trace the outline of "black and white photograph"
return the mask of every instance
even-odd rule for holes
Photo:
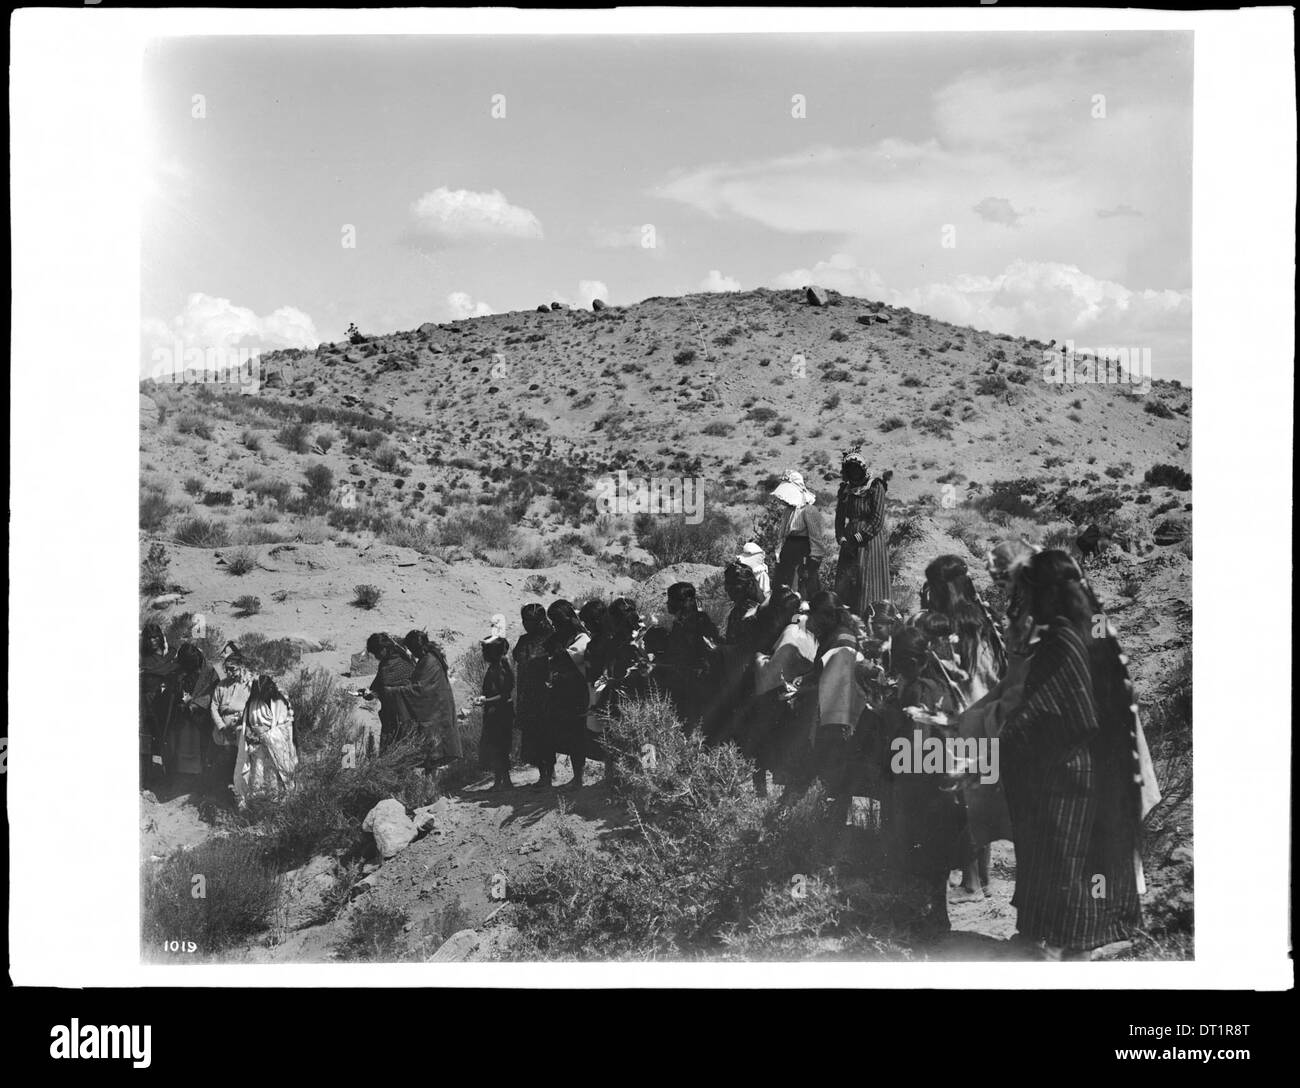
[[[116,391],[76,421],[44,416],[39,445],[13,444],[14,488],[50,445],[76,445],[80,478],[41,477],[67,504],[100,503],[96,448],[114,449],[113,523],[78,517],[74,544],[103,606],[27,692],[45,711],[14,706],[23,659],[11,658],[10,789],[24,772],[22,726],[62,729],[57,759],[77,765],[110,736],[114,761],[86,772],[132,822],[110,832],[138,860],[129,874],[132,978],[183,986],[218,966],[233,984],[276,983],[278,967],[418,969],[418,986],[512,966],[710,966],[718,983],[752,966],[903,973],[1016,968],[1019,986],[1108,986],[1107,972],[1181,970],[1218,958],[1222,871],[1199,868],[1203,837],[1218,833],[1199,800],[1241,811],[1272,793],[1285,850],[1287,773],[1290,732],[1288,680],[1289,654],[1292,312],[1220,298],[1224,271],[1202,284],[1200,199],[1229,195],[1199,183],[1202,31],[1189,13],[995,14],[973,5],[957,20],[758,12],[692,29],[690,8],[584,33],[577,13],[425,13],[418,27],[378,12],[284,13],[276,29],[137,11],[136,140],[99,168],[127,193],[138,258],[123,284],[133,338],[95,349],[95,383]],[[1258,922],[1240,911],[1223,925],[1273,939],[1287,877],[1283,854],[1240,861],[1259,877]],[[1203,351],[1201,321],[1267,327],[1278,353]],[[1259,244],[1279,247],[1294,273],[1294,113],[1272,178],[1293,216]],[[1235,371],[1286,430],[1231,418],[1216,391]],[[105,642],[114,643],[112,692],[77,674]],[[1222,478],[1237,443],[1258,443],[1250,481]],[[1232,518],[1272,502],[1280,531],[1253,533]],[[15,608],[35,574],[10,556]],[[1194,492],[1204,466],[1218,492],[1212,515]],[[81,333],[57,382],[75,382]],[[1230,198],[1251,204],[1255,173]]]

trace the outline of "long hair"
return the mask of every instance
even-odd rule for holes
[[[155,652],[162,656],[166,656],[167,650],[167,644],[165,636],[160,625],[156,623],[149,623],[143,629],[141,633],[140,653],[142,658],[146,657]]]
[[[425,630],[411,630],[405,637],[403,641],[406,648],[417,662],[427,654],[432,654],[439,663],[444,673],[448,672],[449,668],[445,652],[438,642],[429,637]]]
[[[989,607],[977,591],[969,575],[965,561],[956,555],[940,555],[928,565],[925,572],[925,585],[922,591],[922,606],[947,616],[957,637],[957,645],[963,668],[971,669],[978,658],[979,643],[983,640],[992,646],[999,676],[1006,670],[1006,653],[1001,633]]]
[[[555,633],[567,641],[580,633],[586,633],[587,630],[572,603],[566,599],[556,599],[547,610],[547,617],[553,626]]]
[[[368,638],[366,644],[366,651],[381,662],[392,656],[396,656],[413,663],[412,655],[405,645],[393,638],[390,634],[380,632],[371,634]]]
[[[1138,738],[1140,727],[1138,701],[1128,668],[1128,658],[1123,652],[1114,628],[1104,614],[1100,602],[1077,563],[1067,552],[1050,549],[1035,554],[1019,572],[1027,591],[1027,605],[1036,623],[1045,625],[1057,621],[1067,622],[1084,641],[1094,673],[1093,684],[1094,694],[1107,696],[1107,703],[1096,706],[1100,717],[1109,719],[1126,732],[1132,763],[1132,780],[1136,785],[1142,782]],[[1135,788],[1137,819],[1141,818],[1140,792]]]
[[[866,631],[861,621],[840,599],[833,591],[823,590],[814,595],[809,602],[809,629],[818,639],[819,646],[824,644],[838,631],[845,631],[859,641],[866,636]]]
[[[540,602],[531,602],[521,606],[521,623],[527,633],[532,635],[549,636],[553,630],[551,623],[547,615],[546,609]]]

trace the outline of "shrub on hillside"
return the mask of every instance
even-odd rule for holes
[[[293,640],[285,638],[269,639],[259,633],[249,632],[237,638],[236,645],[255,672],[278,677],[299,665],[303,651]]]
[[[309,450],[310,431],[308,425],[302,422],[286,423],[276,432],[276,440],[284,448],[294,453],[303,454]]]
[[[366,610],[371,610],[377,605],[382,596],[382,589],[372,584],[360,584],[355,587],[353,603],[356,606]]]
[[[229,541],[229,530],[225,522],[209,519],[199,516],[193,516],[184,519],[177,525],[173,533],[173,539],[179,544],[196,547],[218,548],[226,546]]]
[[[666,566],[686,562],[721,565],[734,553],[736,542],[736,530],[729,518],[717,511],[707,511],[698,524],[688,524],[685,515],[654,515],[645,513],[636,515],[634,525],[639,545],[654,556],[661,565]]]
[[[1189,472],[1177,466],[1162,463],[1155,465],[1144,474],[1144,481],[1151,486],[1165,486],[1180,491],[1189,491],[1192,486],[1192,478]]]
[[[153,542],[141,567],[141,593],[152,596],[166,592],[169,587],[167,576],[170,560],[162,543]]]
[[[257,553],[249,547],[239,547],[224,556],[226,569],[229,574],[236,576],[244,576],[257,568]]]
[[[200,954],[210,955],[264,929],[279,897],[279,879],[273,867],[266,861],[259,844],[241,835],[211,838],[190,850],[179,850],[158,865],[146,867],[143,874],[142,931],[147,956],[162,949],[163,942],[182,936],[197,943]],[[200,898],[193,895],[200,879],[204,893]]]

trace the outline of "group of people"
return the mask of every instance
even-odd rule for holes
[[[256,795],[279,797],[293,788],[299,762],[294,740],[292,707],[271,676],[257,673],[237,647],[228,643],[224,658],[210,663],[196,644],[185,642],[172,655],[160,625],[148,624],[141,638],[139,751],[142,789],[182,775],[203,783],[218,797],[232,796],[241,809]]]
[[[875,475],[852,453],[842,464],[832,536],[802,476],[787,472],[772,495],[781,511],[778,555],[770,570],[763,551],[751,542],[722,571],[728,607],[720,627],[702,607],[694,584],[680,581],[666,588],[665,619],[644,620],[631,598],[523,604],[513,648],[500,615],[482,640],[480,761],[498,789],[510,789],[514,730],[523,761],[537,768],[536,790],[554,787],[557,758],[566,754],[573,770],[569,788],[582,789],[590,760],[603,761],[606,780],[617,780],[622,761],[611,730],[626,703],[657,691],[669,698],[683,729],[710,744],[735,743],[755,762],[754,789],[766,796],[771,778],[792,798],[820,782],[831,826],[845,827],[854,796],[871,800],[890,856],[931,883],[931,912],[946,923],[949,872],[961,868],[966,889],[987,894],[990,842],[1005,838],[1015,842],[1018,935],[1048,958],[1079,958],[1128,934],[1140,922],[1140,822],[1159,797],[1125,657],[1082,570],[1070,555],[1015,540],[998,545],[987,557],[987,571],[1009,604],[999,619],[976,590],[965,559],[943,554],[927,565],[917,613],[904,616],[892,601],[884,499],[890,474]],[[240,803],[259,790],[291,790],[296,767],[290,707],[269,676],[255,677],[234,648],[219,670],[188,645],[170,659],[160,630],[150,627],[142,645],[142,754],[186,770],[229,777]],[[380,749],[413,734],[421,736],[430,769],[463,757],[463,747],[445,654],[424,632],[414,630],[401,640],[379,632],[366,645],[380,665],[366,699],[377,703]],[[991,777],[952,759],[934,768],[899,765],[893,754],[913,737],[996,746],[1000,773]],[[834,589],[822,589],[820,564],[838,546]]]

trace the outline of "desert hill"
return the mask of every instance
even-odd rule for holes
[[[760,291],[663,298],[587,311],[547,307],[385,333],[358,332],[347,341],[263,356],[256,393],[213,383],[141,383],[141,621],[160,620],[175,633],[282,647],[266,659],[291,674],[366,675],[360,652],[370,631],[426,628],[449,648],[461,705],[473,691],[476,641],[499,612],[513,632],[521,603],[632,594],[648,614],[662,609],[664,588],[679,577],[701,584],[707,605],[719,612],[717,568],[747,538],[772,546],[765,495],[783,470],[796,467],[830,510],[841,453],[858,443],[876,471],[891,470],[891,560],[898,603],[913,607],[925,565],[943,551],[963,555],[986,592],[983,557],[989,545],[1010,535],[1070,548],[1079,530],[1095,521],[1106,535],[1086,568],[1127,649],[1162,774],[1189,792],[1191,591],[1190,390],[1178,385],[1048,384],[1042,356],[1060,346],[981,332],[835,292]],[[706,501],[699,518],[600,511],[595,502],[599,479],[622,472],[631,477],[689,477],[700,481]],[[485,835],[484,872],[518,849],[510,813],[484,801],[485,824],[451,822],[468,836]],[[1168,820],[1172,850],[1191,833],[1185,804]],[[406,885],[384,883],[401,867],[385,865],[373,880],[394,901]],[[437,895],[421,908],[427,915],[445,906]],[[176,845],[163,834],[145,853]],[[492,906],[474,883],[477,907]]]

